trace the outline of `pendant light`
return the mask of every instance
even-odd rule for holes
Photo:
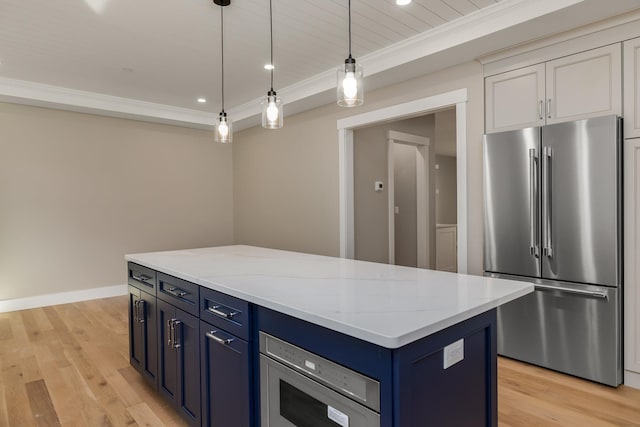
[[[215,125],[215,142],[228,143],[232,142],[232,123],[224,109],[224,20],[223,13],[224,7],[230,4],[231,0],[213,0],[215,4],[221,6],[220,12],[221,24],[221,84],[221,111]]]
[[[281,99],[277,95],[273,88],[273,76],[274,72],[273,51],[273,28],[272,5],[272,0],[269,0],[270,32],[270,69],[271,87],[262,103],[262,127],[268,129],[278,129],[283,127],[283,107]]]
[[[349,43],[349,55],[343,66],[339,66],[337,70],[337,102],[339,106],[346,107],[354,107],[362,105],[364,101],[363,96],[363,71],[361,67],[352,56],[351,51],[351,0],[348,0]]]

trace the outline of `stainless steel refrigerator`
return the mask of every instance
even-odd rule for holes
[[[484,266],[486,275],[529,281],[535,283],[535,292],[505,305],[498,309],[498,352],[506,356],[617,387],[622,381],[621,309],[622,287],[622,187],[621,155],[622,151],[621,120],[614,115],[577,121],[484,135],[484,217],[485,231]]]

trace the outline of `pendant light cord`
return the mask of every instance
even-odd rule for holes
[[[349,58],[351,58],[352,57],[351,52],[351,8],[351,0],[348,0],[348,17],[349,37]]]
[[[270,72],[271,78],[271,90],[273,93],[273,76],[274,72],[273,53],[273,26],[272,5],[272,0],[269,0],[269,4],[270,10],[269,9],[270,21],[270,56],[271,68]]]
[[[220,13],[221,19],[221,76],[222,88],[221,86],[222,111],[224,114],[224,24],[223,13],[224,7],[221,7],[221,15]]]

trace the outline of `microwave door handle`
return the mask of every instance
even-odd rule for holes
[[[538,205],[538,196],[537,173],[536,168],[537,160],[535,147],[534,148],[529,149],[529,175],[530,210],[529,214],[530,220],[530,251],[531,255],[537,258],[539,257],[539,247],[537,235],[538,211],[537,207]]]
[[[552,147],[544,147],[543,152],[544,163],[543,164],[544,173],[543,194],[543,201],[545,213],[545,225],[544,230],[545,230],[543,254],[552,259],[553,253],[552,228],[551,199],[551,181],[552,177],[551,173],[552,153]]]

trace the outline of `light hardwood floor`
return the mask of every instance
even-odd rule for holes
[[[0,426],[22,427],[35,426],[181,426],[185,425],[157,394],[148,387],[142,378],[128,363],[127,297],[112,298],[0,314]],[[592,427],[603,426],[640,426],[640,391],[625,387],[614,389],[506,359],[499,359],[499,427],[560,426]]]

